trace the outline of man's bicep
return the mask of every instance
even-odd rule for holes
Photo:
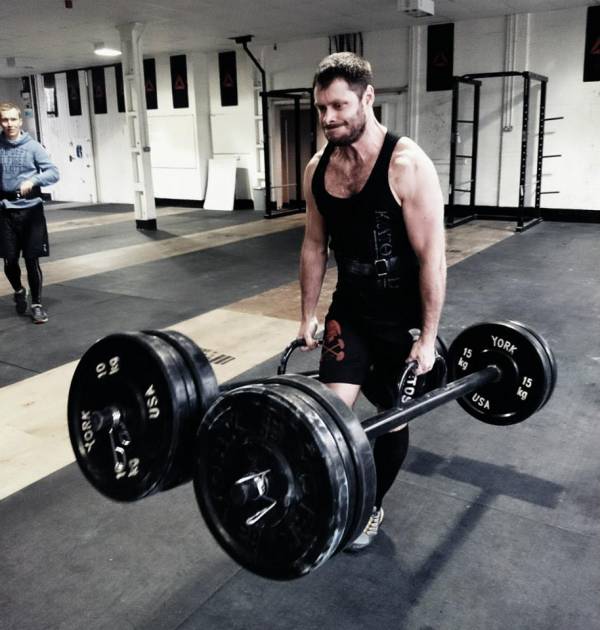
[[[433,248],[437,250],[444,247],[445,240],[444,227],[444,206],[443,197],[437,174],[433,165],[430,161],[426,160],[416,169],[414,185],[410,194],[402,201],[405,222],[408,234],[415,252],[420,258]]]
[[[305,171],[303,188],[306,204],[306,218],[305,243],[308,241],[312,246],[326,249],[327,241],[326,229],[324,220],[318,208],[312,192],[312,179],[314,172],[314,166],[310,162]]]

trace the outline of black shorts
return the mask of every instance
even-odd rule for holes
[[[410,332],[411,325],[400,322],[372,321],[356,317],[344,318],[339,315],[335,316],[330,312],[325,321],[325,330],[319,369],[319,379],[325,383],[346,383],[363,385],[368,374],[372,369],[381,375],[388,375],[392,379],[404,368],[406,360],[414,342]]]
[[[18,259],[20,254],[25,258],[35,258],[49,256],[49,247],[47,226],[42,203],[33,207],[18,209],[12,209],[0,208],[0,258],[9,259]]]

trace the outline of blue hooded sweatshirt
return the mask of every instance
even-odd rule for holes
[[[4,133],[0,133],[0,191],[15,191],[23,181],[30,180],[37,186],[43,187],[56,183],[59,179],[59,171],[51,161],[45,149],[26,132],[22,132],[20,136],[14,141],[9,140]],[[21,199],[10,201],[3,199],[0,192],[0,208],[22,208],[33,207],[40,202],[42,198]]]

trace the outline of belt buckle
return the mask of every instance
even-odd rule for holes
[[[389,272],[389,261],[386,259],[376,259],[374,263],[375,272],[377,277],[380,278],[387,276]]]

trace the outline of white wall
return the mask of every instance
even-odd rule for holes
[[[148,111],[154,193],[156,197],[189,200],[203,200],[205,191],[208,159],[212,153],[208,124],[208,85],[207,56],[201,53],[187,54],[187,72],[189,108],[174,109],[172,103],[170,68],[170,54],[156,57],[156,69],[158,109]],[[107,114],[95,114],[91,103],[91,117],[98,196],[98,201],[105,203],[133,203],[132,166],[126,124],[126,113],[118,112],[115,70],[113,66],[104,68],[107,104]],[[48,137],[55,135],[66,137],[57,127],[58,120],[42,116],[42,134]],[[60,191],[60,199],[75,199],[73,190],[65,189],[66,181]],[[68,159],[68,149],[54,152],[64,154],[63,158]],[[41,86],[41,76],[37,82]]]
[[[8,101],[18,103],[20,103],[21,98],[20,95],[20,79],[0,79],[0,101]]]
[[[541,200],[545,207],[587,208],[600,210],[600,88],[600,82],[583,82],[583,61],[586,21],[586,7],[570,11],[560,11],[532,16],[531,24],[530,61],[531,68],[549,77],[546,117],[565,116],[564,120],[547,122],[544,143],[544,154],[560,153],[563,157],[545,160],[542,190],[561,190],[561,195],[545,195]]]
[[[188,108],[174,109],[172,99],[170,64],[170,54],[155,57],[158,109],[148,111],[148,120],[151,150],[152,170],[155,197],[162,198],[198,200],[203,199],[206,185],[207,163],[206,158],[210,144],[208,137],[199,135],[197,125],[197,107],[196,91],[201,92],[198,96],[201,106],[204,100],[200,94],[206,90],[206,79],[204,74],[194,71],[194,63],[204,67],[203,55],[195,54],[193,58],[187,55]],[[198,91],[195,85],[196,81],[200,82]]]
[[[562,153],[564,157],[544,162],[543,190],[561,190],[561,194],[542,196],[542,206],[600,210],[600,182],[598,177],[600,134],[600,82],[582,82],[586,8],[515,16],[517,37],[514,68],[549,76],[546,116],[565,116],[564,120],[547,122],[544,153]],[[168,54],[156,58],[159,109],[149,112],[155,195],[161,198],[204,199],[208,159],[214,155],[237,155],[239,167],[248,170],[250,185],[258,185],[257,139],[261,139],[261,128],[255,112],[254,66],[241,47],[237,47],[238,106],[221,107],[217,53],[187,53],[190,108],[177,110],[172,108]],[[436,163],[443,189],[447,195],[450,135],[451,92],[425,92],[427,29],[423,26],[412,30],[420,36],[417,54],[419,73],[409,62],[409,28],[364,33],[364,53],[373,65],[376,89],[405,86],[414,75],[410,95],[377,95],[377,102],[384,105],[385,121],[399,134],[406,134],[405,111],[415,123],[415,138]],[[478,205],[517,205],[518,195],[523,80],[515,79],[511,131],[501,129],[503,79],[485,79],[482,89],[477,196]],[[113,70],[106,71],[109,114],[93,116],[96,145],[99,196],[102,201],[132,201],[130,169],[124,114],[117,114]],[[509,18],[503,17],[456,22],[454,74],[502,71],[505,67],[506,29]],[[277,46],[250,47],[267,71],[269,89],[309,87],[318,62],[328,53],[328,37],[292,42],[277,42]],[[532,97],[528,201],[532,202],[537,121],[536,94]],[[463,128],[464,153],[470,153],[469,129]],[[458,173],[464,180],[469,178],[469,163]],[[272,125],[272,146],[278,142]],[[0,90],[8,86],[3,80]],[[273,172],[274,182],[280,174]]]
[[[118,112],[115,67],[104,68],[105,83],[107,100],[107,114],[94,114],[93,109],[93,102],[91,102],[91,116],[93,132],[95,161],[98,193],[98,200],[102,203],[134,203],[132,176],[132,165],[127,134],[125,113]],[[89,81],[91,86],[91,73],[89,73]]]
[[[81,108],[81,115],[70,116],[66,73],[56,73],[55,82],[58,111],[58,115],[48,115],[44,95],[43,79],[39,74],[36,78],[36,86],[39,97],[38,101],[41,132],[41,142],[48,152],[52,161],[59,170],[60,180],[44,192],[50,192],[53,199],[92,203],[97,201],[97,197],[87,90],[84,71],[78,71]]]
[[[586,23],[586,8],[517,16],[517,48],[514,70],[526,70],[549,77],[545,117],[565,116],[564,120],[547,122],[544,137],[544,155],[561,153],[563,157],[545,160],[543,166],[542,190],[560,190],[560,195],[542,195],[541,207],[600,210],[600,183],[597,176],[600,160],[597,148],[600,143],[600,82],[583,83],[583,59]],[[523,80],[515,77],[512,107],[512,131],[503,131],[501,125],[502,79],[482,79],[477,186],[477,204],[516,206],[518,202],[523,94]],[[461,22],[455,25],[454,74],[459,74],[503,71],[506,18],[491,18]],[[419,141],[436,162],[444,190],[447,194],[451,101],[450,92],[425,93],[423,88],[427,48],[422,50],[421,103]],[[533,205],[536,168],[539,82],[531,81],[529,152],[526,203]],[[463,169],[457,171],[457,182],[469,177],[470,163],[466,160]],[[470,135],[467,127],[460,127],[464,134],[466,153],[470,153]],[[462,199],[457,196],[457,202],[467,202],[466,194]]]
[[[210,124],[213,155],[216,159],[220,156],[234,156],[237,160],[238,169],[243,169],[241,173],[247,174],[248,184],[247,188],[256,186],[259,167],[257,160],[257,127],[255,107],[255,95],[253,79],[254,66],[251,60],[243,50],[239,49],[236,53],[236,63],[238,102],[237,106],[222,106],[221,102],[218,57],[217,53],[210,56],[208,63]]]
[[[544,161],[542,190],[561,190],[560,194],[542,196],[542,207],[600,210],[600,179],[597,175],[600,164],[600,82],[586,83],[582,82],[586,13],[585,8],[516,16],[517,40],[514,69],[549,76],[546,117],[565,116],[565,120],[546,122],[544,154],[562,153],[563,157]],[[516,206],[518,202],[522,112],[522,79],[515,78],[512,106],[512,131],[503,131],[501,121],[503,79],[484,79],[481,95],[477,204]],[[419,104],[416,139],[436,164],[443,190],[447,196],[450,138],[451,92],[425,92],[427,41],[427,27],[419,27],[421,31],[417,85]],[[506,17],[456,22],[455,27],[454,74],[504,71]],[[278,43],[277,50],[267,47],[262,51],[272,88],[300,87],[310,85],[316,65],[328,52],[328,38],[319,38],[286,44]],[[408,28],[388,31],[364,33],[364,53],[373,65],[376,88],[405,85],[410,75],[408,52]],[[527,203],[533,203],[538,116],[537,112],[538,82],[532,81],[530,124]],[[467,126],[461,130],[466,154],[470,153],[470,133]],[[470,165],[467,161],[459,173],[465,179],[470,178]],[[383,95],[378,95],[379,102],[387,100]]]

